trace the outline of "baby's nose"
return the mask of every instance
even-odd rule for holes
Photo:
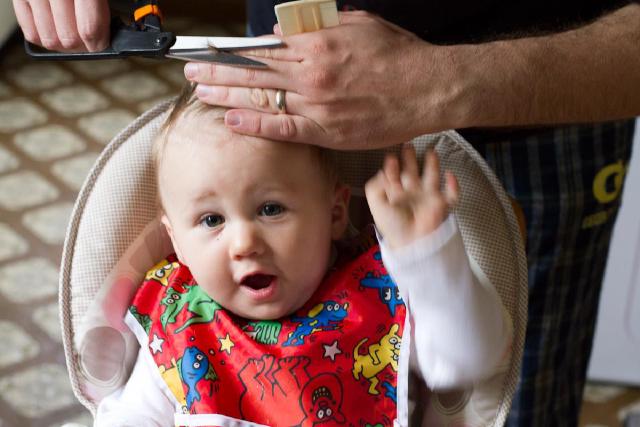
[[[230,245],[230,254],[233,259],[238,259],[246,257],[258,255],[263,251],[263,243],[259,231],[256,226],[248,222],[243,222],[234,227]]]

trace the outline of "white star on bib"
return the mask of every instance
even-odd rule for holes
[[[331,345],[323,344],[324,350],[324,357],[329,357],[333,361],[335,361],[335,357],[337,354],[341,354],[342,352],[338,347],[338,342],[336,339]]]
[[[158,352],[162,352],[162,346],[165,340],[157,336],[157,334],[154,334],[154,337],[152,341],[149,345],[153,353],[153,354],[157,354]]]

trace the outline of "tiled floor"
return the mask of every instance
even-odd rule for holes
[[[169,61],[131,60],[90,62],[35,62],[28,59],[17,42],[4,50],[0,59],[0,344],[0,427],[40,427],[59,426],[65,422],[91,423],[91,417],[75,399],[68,383],[57,315],[57,285],[58,267],[67,221],[76,195],[90,167],[107,142],[136,116],[157,102],[175,94],[183,83],[182,63]],[[640,390],[589,388],[581,425],[618,427],[617,410],[640,399]],[[176,19],[170,23],[173,30],[182,34],[242,34],[244,24],[195,25],[189,20]]]

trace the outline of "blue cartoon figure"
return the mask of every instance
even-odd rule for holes
[[[397,403],[397,391],[395,386],[394,386],[390,383],[386,381],[382,382],[382,385],[385,390],[385,396],[388,397],[393,400],[394,403]]]
[[[373,272],[368,272],[365,277],[360,280],[360,285],[367,288],[377,289],[378,291],[381,302],[386,305],[389,310],[391,315],[395,316],[396,305],[404,305],[398,288],[389,275],[374,275]],[[376,252],[373,256],[375,260],[381,260],[381,256],[380,252]]]
[[[197,389],[197,384],[203,380],[217,380],[217,375],[204,352],[194,346],[186,348],[182,358],[178,359],[178,366],[183,383],[189,388],[186,397],[187,408],[190,409],[195,400],[199,401],[201,397]]]
[[[316,332],[339,329],[341,321],[346,318],[347,314],[348,306],[346,302],[342,305],[334,301],[329,300],[315,306],[311,309],[306,317],[292,317],[290,321],[300,323],[283,344],[283,346],[302,345],[304,342],[304,338]]]

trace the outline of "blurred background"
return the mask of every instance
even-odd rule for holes
[[[2,0],[0,7],[0,346],[0,427],[54,427],[69,422],[91,425],[91,416],[76,400],[69,385],[61,342],[57,303],[57,286],[60,257],[68,219],[76,196],[91,166],[110,139],[140,114],[155,104],[176,94],[184,83],[182,62],[136,59],[90,62],[35,62],[24,54],[21,37],[16,30],[11,2]],[[591,368],[592,381],[586,389],[581,426],[621,427],[624,414],[635,406],[640,408],[640,370],[630,372],[640,364],[640,338],[635,342],[633,328],[640,328],[640,321],[625,335],[626,320],[616,317],[621,303],[640,295],[640,281],[633,256],[625,246],[637,245],[639,233],[627,233],[628,238],[618,245],[614,263],[607,273],[607,282],[625,282],[617,291],[606,285],[601,317],[608,320],[599,326],[594,361]],[[166,29],[181,35],[244,35],[245,23],[244,1],[235,0],[197,1],[163,2]],[[639,205],[634,205],[621,214],[621,219],[638,231]],[[623,362],[611,363],[612,358],[625,355]],[[634,178],[636,191],[640,186],[640,175]]]

